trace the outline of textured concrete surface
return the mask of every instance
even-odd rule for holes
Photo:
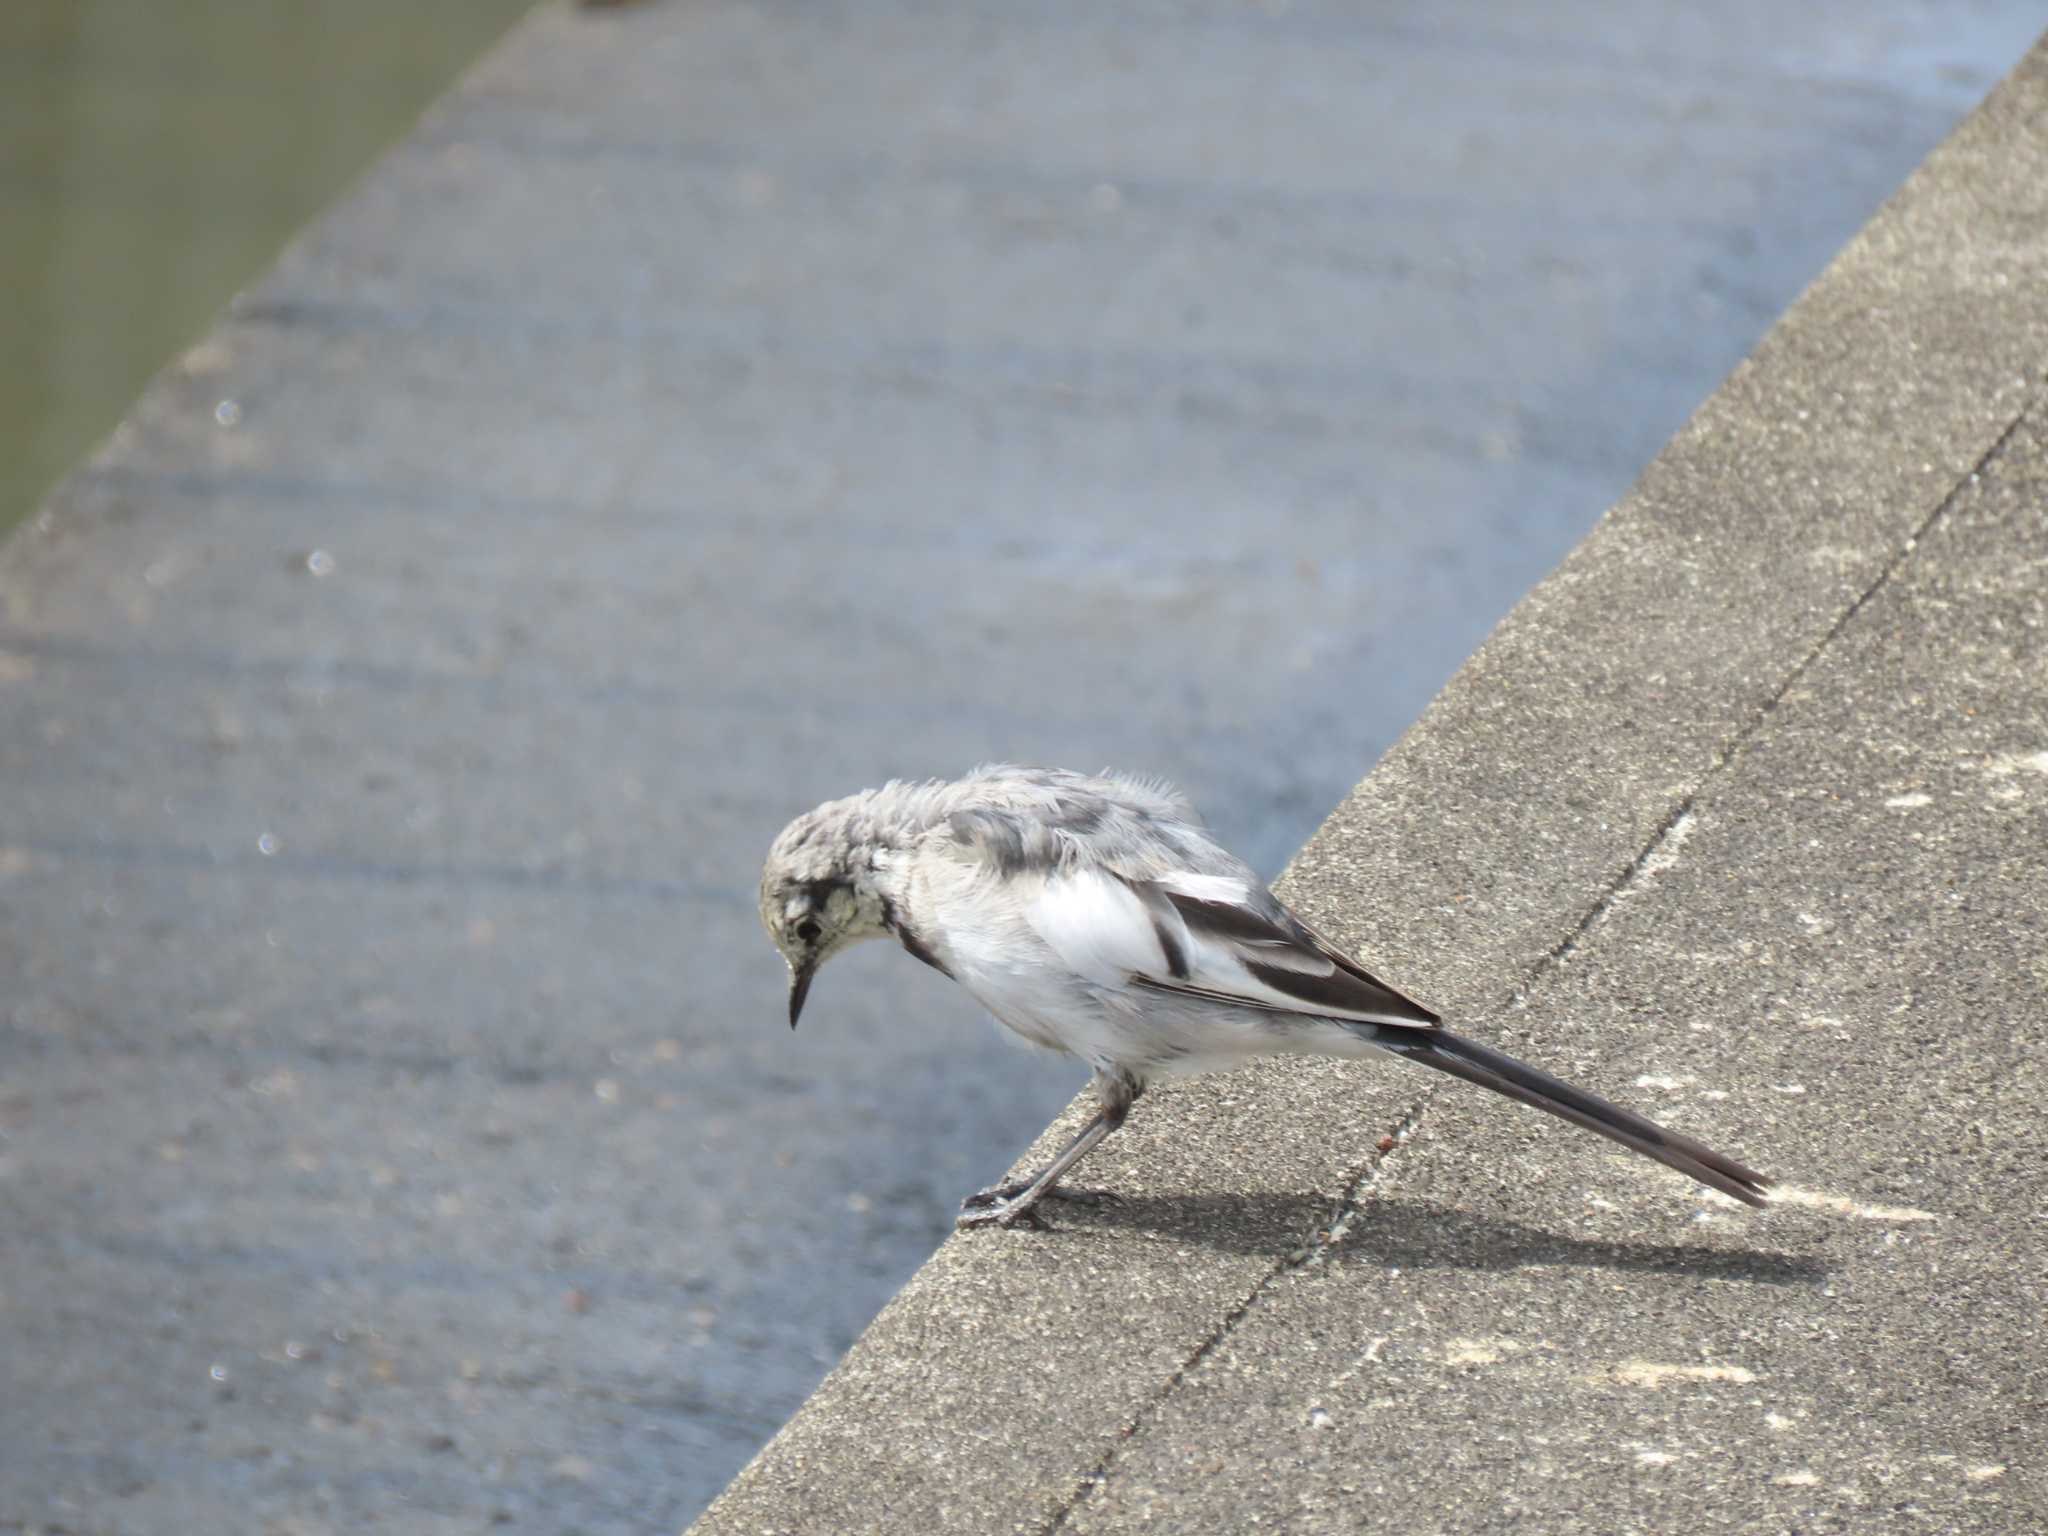
[[[2040,1348],[2042,932],[2048,921],[2048,517],[2048,43],[1911,180],[1655,462],[1635,490],[1510,618],[1290,868],[1284,888],[1317,922],[1475,1032],[1738,1152],[1786,1182],[1779,1205],[1756,1217],[1566,1127],[1389,1069],[1281,1064],[1156,1094],[1089,1165],[1089,1180],[1130,1197],[1051,1236],[976,1233],[948,1243],[698,1527],[702,1531],[1352,1530],[1367,1522],[1423,1531],[2036,1530],[2048,1517],[2039,1435],[2048,1371]]]
[[[1433,7],[1425,24],[1332,7],[676,4],[538,14],[143,400],[115,440],[0,552],[0,1232],[0,1523],[104,1531],[680,1527],[726,1482],[946,1231],[953,1203],[1042,1128],[1080,1074],[1007,1049],[943,981],[880,951],[837,968],[793,1040],[750,894],[762,849],[790,811],[867,781],[1003,756],[1139,766],[1186,782],[1233,845],[1275,869],[1524,587],[1561,555],[1795,292],[2025,45],[2030,8]],[[1424,732],[1320,843],[1303,900],[1476,1023],[1663,825],[1679,792],[1868,584],[2013,401],[1983,381],[2028,368],[2027,333],[1900,319],[1871,296],[1905,272],[1872,250],[1866,283],[1803,332],[1810,400],[1759,367],[1655,517],[1670,544],[1588,546],[1539,605],[1596,593],[1552,623],[1510,630],[1443,705],[1500,729]],[[1293,1120],[1253,1075],[1144,1116],[1102,1171],[1141,1195],[1100,1243],[948,1255],[876,1337],[914,1340],[863,1427],[915,1512],[1052,1519],[1144,1402],[1321,1221],[1415,1085],[1312,1075]],[[1784,478],[1708,521],[1729,457]],[[814,1415],[747,1486],[829,1449]],[[1654,612],[1694,615],[1715,644],[1642,632]],[[1999,199],[1926,215],[1978,233]]]

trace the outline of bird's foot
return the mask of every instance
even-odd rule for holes
[[[1111,1191],[1079,1188],[1055,1183],[1042,1192],[1040,1198],[1066,1201],[1081,1205],[1102,1205],[1120,1203],[1121,1197]],[[963,1199],[961,1205],[963,1210],[990,1206],[1016,1199],[1030,1187],[1030,1180],[1020,1180],[985,1188]]]
[[[1006,1228],[1023,1227],[1044,1233],[1053,1229],[1040,1210],[1036,1199],[1028,1201],[1017,1198],[991,1201],[983,1205],[973,1205],[974,1196],[969,1198],[956,1218],[956,1227],[962,1229],[995,1226]]]
[[[1077,1189],[1055,1184],[1042,1191],[1029,1204],[1021,1200],[1030,1186],[1030,1181],[1014,1181],[981,1190],[963,1199],[956,1226],[966,1228],[991,1225],[1028,1226],[1034,1230],[1047,1231],[1052,1228],[1037,1208],[1038,1200],[1061,1200],[1084,1205],[1101,1205],[1114,1203],[1120,1198],[1108,1191]]]

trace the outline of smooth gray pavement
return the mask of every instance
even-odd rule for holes
[[[1042,1128],[1081,1074],[1007,1048],[944,981],[879,950],[836,966],[792,1039],[751,891],[765,843],[792,810],[892,773],[950,772],[992,756],[1137,767],[1181,779],[1231,843],[1276,869],[1522,590],[1570,546],[1798,289],[2026,45],[2033,7],[1455,6],[1361,19],[1351,7],[659,4],[536,14],[142,401],[119,433],[0,554],[0,1530],[635,1531],[682,1526],[777,1426],[947,1229],[953,1205]],[[1263,1160],[1159,1158],[1172,1098],[1103,1165],[1164,1234],[1141,1244],[982,1250],[1020,1314],[926,1314],[932,1364],[1017,1385],[1038,1339],[1095,1352],[1087,1392],[1055,1373],[1021,1419],[1047,1452],[1020,1490],[1011,1440],[952,1457],[961,1486],[1019,1516],[1056,1506],[1190,1336],[1185,1308],[1248,1295],[1353,1169],[1411,1084],[1330,1078],[1321,1137],[1277,1131]],[[1316,910],[1440,1001],[1493,1018],[1499,977],[1640,848],[1733,705],[1712,669],[1658,701],[1561,658],[1557,676],[1583,706],[1631,699],[1641,732],[1695,731],[1654,762],[1566,734],[1598,847],[1531,800],[1517,824],[1477,814],[1558,771],[1529,745],[1459,754],[1386,821]],[[1797,557],[1824,617],[1896,546],[1891,525]],[[1635,632],[1561,627],[1542,642],[1562,658],[1636,661]],[[1758,687],[1781,658],[1773,616],[1737,585]],[[1815,499],[1863,446],[1813,430]],[[1803,1148],[1745,1115],[1742,1145],[1789,1167]],[[1101,1266],[1094,1289],[1037,1283],[1079,1251]],[[1648,600],[1681,606],[1691,566],[1665,562]],[[1923,427],[1892,393],[1901,417],[1872,441],[1892,456]],[[1191,1102],[1261,1102],[1253,1076]],[[1724,550],[1770,574],[1787,545]]]
[[[975,1232],[948,1242],[697,1529],[705,1536],[760,1532],[2035,1531],[2048,1527],[2042,1320],[2048,807],[2048,44],[2045,40],[1810,290],[1585,543],[1510,617],[1290,868],[1283,889],[1313,920],[1476,1032],[1740,1154],[1784,1181],[1774,1210],[1756,1215],[1570,1128],[1404,1070],[1285,1063],[1153,1094],[1088,1166],[1088,1180],[1127,1197],[1048,1236]]]

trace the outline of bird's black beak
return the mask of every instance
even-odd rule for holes
[[[789,996],[789,1020],[792,1031],[796,1028],[818,961],[814,955],[801,962],[791,962],[791,980]]]

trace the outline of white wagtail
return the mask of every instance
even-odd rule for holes
[[[1079,1056],[1091,1066],[1100,1107],[1088,1124],[1033,1178],[984,1190],[963,1202],[960,1226],[1044,1224],[1035,1206],[1081,1158],[1116,1129],[1152,1078],[1225,1069],[1262,1054],[1395,1055],[1467,1080],[1587,1128],[1755,1207],[1771,1181],[1701,1143],[1441,1028],[1438,1016],[1368,973],[1293,915],[1240,860],[1212,840],[1185,799],[1164,786],[1121,776],[990,765],[956,782],[890,783],[800,815],[773,842],[761,881],[761,918],[790,969],[789,1018],[793,1029],[819,965],[858,940],[892,936],[912,955],[958,982],[1004,1025],[1033,1043]]]

